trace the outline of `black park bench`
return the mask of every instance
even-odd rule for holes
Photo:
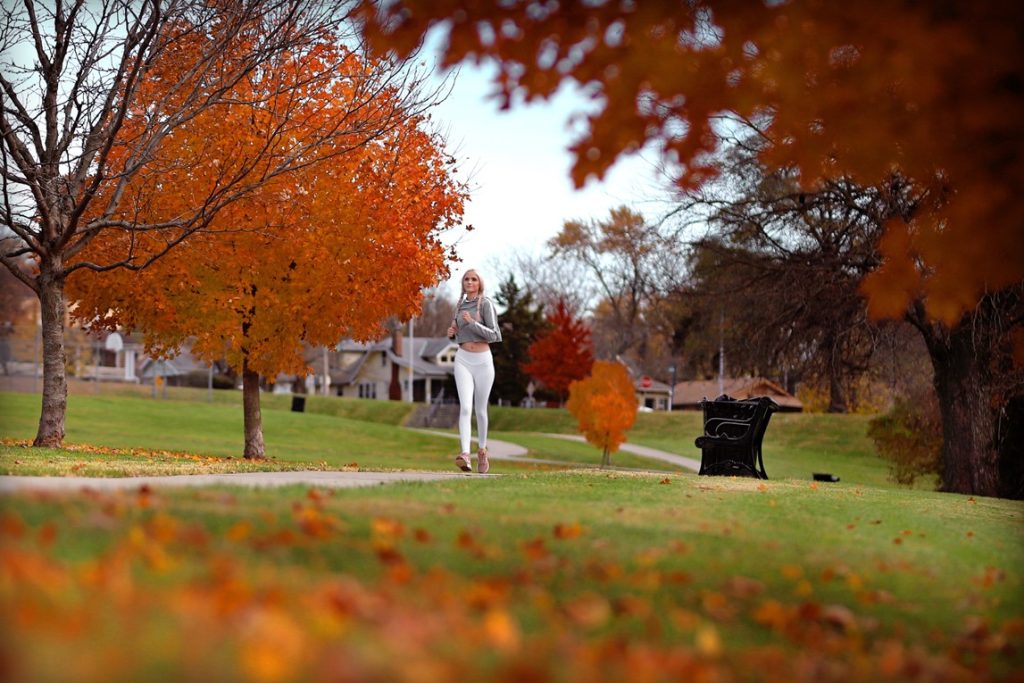
[[[741,476],[768,479],[762,460],[762,442],[771,414],[780,408],[770,397],[758,397],[746,399],[734,399],[725,394],[713,400],[701,400],[704,420],[704,434],[696,439],[695,445],[703,450],[699,475]]]

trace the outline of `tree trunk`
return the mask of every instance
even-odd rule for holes
[[[610,455],[609,450],[607,447],[603,449],[601,468],[607,468],[610,464]]]
[[[942,421],[943,436],[942,455],[942,490],[950,492],[990,496],[999,496],[999,463],[996,436],[996,411],[992,371],[992,358],[998,334],[992,315],[990,302],[983,302],[974,313],[965,317],[951,330],[938,325],[925,323],[922,315],[913,321],[924,336],[934,371],[934,380]]]
[[[830,400],[827,413],[848,413],[848,407],[844,392],[842,372],[833,366],[829,374],[830,396]]]
[[[936,389],[943,422],[943,491],[990,496],[999,496],[999,476],[998,453],[994,441],[995,430],[989,362],[988,335],[982,334],[980,340],[975,338],[976,331],[968,318],[947,335],[945,347],[932,354]]]
[[[262,431],[260,400],[259,373],[249,369],[247,361],[243,361],[243,405],[245,438],[244,459],[265,459],[265,446]]]
[[[842,350],[834,333],[830,333],[826,336],[821,345],[822,352],[826,355],[829,386],[829,404],[826,412],[836,414],[844,414],[848,412],[848,406],[844,384],[844,377],[842,357]]]
[[[43,261],[38,279],[42,321],[43,375],[42,407],[37,434],[33,445],[45,447],[61,447],[65,433],[65,421],[67,402],[66,357],[64,339],[64,321],[66,309],[64,294],[64,276],[62,272],[62,264],[59,259]]]

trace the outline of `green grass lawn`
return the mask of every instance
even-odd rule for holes
[[[119,449],[143,448],[233,459],[236,463],[232,471],[241,471],[250,466],[240,462],[243,442],[243,418],[240,404],[152,400],[144,396],[69,396],[65,443],[91,445]],[[452,445],[447,440],[398,428],[381,420],[369,421],[320,413],[297,413],[275,408],[273,399],[262,412],[264,433],[268,454],[284,468],[308,467],[319,468],[359,467],[413,469],[451,469]],[[22,440],[34,438],[39,412],[38,397],[26,394],[0,393],[0,437]],[[0,446],[0,465],[8,472],[29,473],[25,452]],[[114,467],[109,473],[116,476],[120,470]],[[21,460],[23,465],[15,467],[13,460]],[[260,469],[275,469],[272,464]]]
[[[840,484],[866,485],[885,487],[894,486],[888,479],[888,467],[875,453],[873,442],[866,435],[870,416],[779,413],[772,416],[763,441],[763,455],[766,471],[771,479],[810,480],[813,472],[828,472],[840,477]],[[700,450],[694,446],[695,439],[703,433],[702,414],[698,411],[678,411],[671,413],[639,413],[634,426],[627,435],[629,442],[663,450],[700,460]],[[526,410],[511,408],[491,408],[491,429],[510,432],[575,433],[575,423],[568,411],[551,409]],[[934,479],[924,479],[917,484],[917,488],[928,490],[936,488]],[[508,434],[508,440],[515,440],[514,435]],[[613,461],[618,462],[621,456],[615,455]]]
[[[341,468],[450,470],[457,450],[457,441],[399,428],[412,410],[408,403],[307,397],[307,413],[290,412],[290,396],[262,396],[263,431],[270,463],[250,463],[242,460],[242,409],[237,392],[214,392],[215,402],[200,401],[206,394],[197,390],[169,390],[169,401],[124,391],[69,396],[65,443],[72,445],[85,444],[113,449],[144,449],[169,453],[148,453],[146,458],[84,450],[37,452],[28,458],[25,449],[0,444],[0,472],[11,474],[61,474],[72,468],[77,475],[120,476],[143,474],[178,474],[188,471],[189,461],[175,454],[210,456],[194,462],[195,471],[210,472]],[[574,464],[599,465],[601,452],[591,446],[534,434],[491,432],[495,439],[507,439],[529,448],[528,456]],[[38,421],[39,399],[35,395],[0,392],[0,438],[28,440],[34,437]],[[674,470],[671,465],[621,452],[612,458],[616,467]],[[531,468],[526,464],[502,462],[500,466],[504,470]]]
[[[209,403],[203,390],[170,388],[167,399],[153,399],[146,393],[105,389],[104,393],[72,395],[69,399],[67,442],[123,449],[139,448],[230,458],[233,462],[205,462],[203,471],[244,471],[255,469],[334,468],[356,466],[366,469],[450,469],[456,447],[453,441],[398,428],[413,410],[409,403],[307,396],[306,413],[290,412],[290,395],[263,395],[264,434],[271,464],[240,463],[242,447],[242,420],[240,391],[217,391]],[[860,485],[891,487],[886,466],[878,457],[866,433],[869,418],[859,415],[774,414],[763,443],[765,466],[771,479],[810,480],[812,472],[829,472],[841,478],[839,486]],[[491,407],[490,424],[492,437],[525,445],[531,457],[584,465],[599,465],[600,453],[595,447],[542,436],[546,433],[575,433],[575,421],[566,410]],[[670,414],[640,413],[628,441],[698,459],[701,452],[692,444],[702,430],[700,412],[675,412]],[[31,440],[38,422],[38,396],[0,392],[0,438]],[[82,465],[81,472],[120,476],[131,473],[176,473],[182,471],[181,459],[151,458],[142,470],[111,463]],[[0,444],[0,471],[11,473],[60,473],[65,462],[54,455],[54,464],[34,471],[22,453]],[[620,451],[611,457],[617,467],[672,470],[676,467]],[[934,480],[923,480],[916,487],[933,490]],[[68,454],[76,467],[87,456]]]
[[[472,681],[960,681],[1017,680],[1024,667],[1024,505],[1018,502],[882,488],[817,486],[807,482],[592,472],[532,473],[340,491],[203,489],[0,498],[0,618],[5,631],[0,657],[21,681],[217,680]]]
[[[895,488],[864,434],[866,419],[852,416],[775,415],[764,443],[769,482],[678,473],[647,475],[595,470],[564,472],[502,470],[506,476],[336,491],[209,489],[67,494],[20,494],[0,497],[0,630],[0,666],[16,680],[421,681],[788,681],[1016,680],[1024,667],[1024,503]],[[287,397],[268,397],[264,404],[265,434],[273,462],[251,465],[240,460],[242,417],[237,392],[224,392],[208,404],[200,391],[163,400],[107,392],[70,398],[66,451],[0,445],[0,471],[112,475],[294,467],[450,469],[454,440],[398,428],[409,412],[407,403],[311,399],[306,414],[291,413]],[[542,435],[574,430],[566,411],[497,409],[492,410],[493,437],[521,443],[536,457],[596,464],[600,454],[588,446]],[[699,413],[640,414],[631,441],[698,458]],[[31,439],[38,419],[38,397],[0,393],[0,438]],[[843,477],[838,485],[812,483],[809,474],[823,469]],[[616,453],[613,464],[643,466],[651,463]]]

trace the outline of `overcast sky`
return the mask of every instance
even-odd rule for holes
[[[652,162],[639,156],[619,161],[601,184],[591,180],[582,190],[574,191],[570,177],[571,157],[567,150],[573,139],[569,126],[570,115],[586,109],[587,102],[573,90],[564,86],[550,102],[514,107],[508,112],[500,112],[496,100],[488,97],[493,88],[489,81],[493,69],[464,65],[459,72],[451,96],[433,112],[436,124],[447,133],[449,149],[455,152],[471,182],[471,199],[466,207],[465,224],[474,226],[474,231],[457,230],[445,241],[454,242],[463,261],[452,268],[455,277],[471,266],[496,276],[512,251],[540,252],[544,243],[558,233],[566,219],[603,219],[611,208],[625,204],[653,219],[657,209],[651,209],[663,195],[663,184],[658,180]]]

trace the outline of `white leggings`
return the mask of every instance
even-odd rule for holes
[[[486,448],[488,422],[487,407],[495,374],[492,355],[490,351],[476,353],[460,350],[456,354],[454,365],[454,375],[460,403],[459,429],[461,453],[469,453],[471,438],[471,412],[476,412],[479,449]]]

